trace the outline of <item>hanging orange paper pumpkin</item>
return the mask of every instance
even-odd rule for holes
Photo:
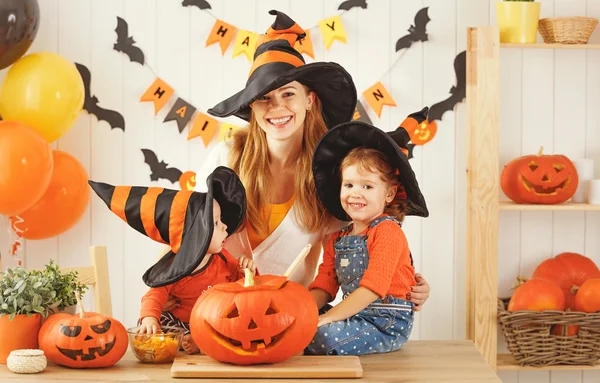
[[[183,172],[179,178],[179,182],[181,190],[188,190],[192,191],[195,189],[196,183],[196,173],[192,171],[185,171],[187,172]]]
[[[48,360],[57,364],[73,368],[95,368],[112,366],[122,358],[128,347],[128,335],[123,325],[115,319],[92,312],[84,312],[78,295],[78,301],[80,308],[80,313],[76,315],[61,313],[50,315],[40,329],[38,338],[39,348],[43,350]]]
[[[425,107],[421,111],[412,113],[406,117],[404,121],[399,125],[407,131],[411,139],[411,142],[416,145],[423,145],[432,140],[437,132],[437,125],[435,121],[430,122],[427,117],[430,108]]]
[[[318,316],[318,307],[308,290],[298,283],[288,280],[284,277],[269,275],[253,277],[249,270],[245,268],[246,278],[237,282],[216,285],[202,294],[194,306],[190,320],[190,330],[194,341],[204,353],[217,360],[240,365],[281,362],[301,352],[309,344],[317,330]]]
[[[508,198],[517,203],[546,204],[556,204],[564,202],[573,196],[578,186],[578,176],[574,165],[569,158],[563,155],[542,155],[542,147],[537,155],[528,155],[517,158],[509,162],[504,168],[501,175],[501,188]]]

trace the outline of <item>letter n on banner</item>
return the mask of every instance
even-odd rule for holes
[[[370,106],[377,114],[380,118],[383,106],[383,105],[396,106],[396,104],[384,86],[379,82],[374,85],[368,89],[363,92],[363,95]]]
[[[163,122],[173,121],[174,119],[177,123],[180,134],[185,128],[185,127],[190,120],[192,116],[196,109],[195,107],[188,103],[184,100],[178,97],[178,98],[171,109],[166,116]]]
[[[216,132],[218,125],[218,120],[215,119],[203,113],[198,112],[197,116],[194,121],[192,127],[189,132],[187,139],[189,140],[198,136],[202,137],[205,147],[208,147],[209,143],[213,138]]]
[[[230,139],[235,131],[235,130],[240,129],[242,129],[240,127],[232,124],[226,123],[221,123],[220,131],[219,132],[218,141],[222,141],[226,139]]]
[[[158,77],[154,82],[145,92],[140,98],[140,102],[144,102],[153,101],[154,103],[155,115],[161,110],[171,97],[174,93],[174,89]]]

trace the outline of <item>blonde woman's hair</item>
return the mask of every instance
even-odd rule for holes
[[[355,165],[360,171],[367,172],[378,172],[382,180],[390,187],[395,186],[399,188],[402,186],[396,174],[396,169],[392,167],[386,155],[378,150],[362,147],[357,147],[348,153],[340,165],[339,175],[341,180],[342,171],[350,166]],[[392,202],[386,205],[384,209],[384,213],[395,218],[400,222],[403,222],[407,209],[407,202],[403,199],[394,198]]]
[[[264,214],[266,202],[272,201],[272,189],[276,186],[271,183],[269,171],[269,157],[266,134],[260,127],[252,114],[248,129],[239,129],[234,133],[232,150],[229,159],[229,167],[237,173],[246,189],[247,205],[246,219],[245,224],[249,224],[259,236],[266,236],[268,232],[268,218]],[[299,225],[308,232],[316,232],[329,223],[331,216],[320,202],[317,196],[312,170],[312,156],[317,143],[327,130],[326,126],[321,113],[321,102],[316,96],[312,106],[306,114],[301,148],[298,156],[294,182],[295,210],[297,220]]]

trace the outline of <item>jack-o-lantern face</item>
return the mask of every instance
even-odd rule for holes
[[[400,126],[406,130],[410,137],[413,144],[418,145],[423,145],[432,140],[437,132],[437,125],[435,121],[428,122],[427,115],[428,109],[424,108],[423,110],[411,114],[407,116]]]
[[[574,164],[566,157],[562,155],[542,155],[542,148],[537,155],[523,156],[512,161],[504,167],[501,177],[501,187],[508,198],[518,203],[552,204],[561,203],[571,198],[577,189],[578,177]]]
[[[62,313],[51,315],[42,326],[39,335],[39,341],[40,349],[44,350],[48,359],[57,364],[75,368],[94,368],[111,366],[121,359],[128,347],[128,336],[123,325],[116,319],[89,312],[82,317]]]
[[[180,177],[179,178],[179,182],[181,190],[189,190],[193,191],[196,185],[196,173],[192,171],[187,171],[183,173],[182,173]]]
[[[241,281],[213,286],[199,298],[193,309],[190,321],[191,334],[195,342],[202,351],[216,360],[242,365],[281,362],[302,351],[312,339],[317,329],[318,317],[318,308],[310,293],[301,285],[295,282],[287,281],[285,277],[267,275],[255,277],[254,285],[244,285]]]

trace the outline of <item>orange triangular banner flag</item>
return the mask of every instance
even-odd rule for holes
[[[235,130],[240,129],[242,128],[240,127],[232,124],[226,123],[222,123],[220,129],[218,139],[218,141],[222,141],[225,139],[230,139],[232,136]]]
[[[376,113],[380,118],[383,106],[383,105],[396,106],[396,104],[389,93],[381,83],[379,82],[363,92],[363,95],[371,107]]]
[[[314,52],[313,45],[309,30],[305,30],[306,36],[302,39],[296,42],[294,47],[300,54],[305,53],[309,56],[314,59]]]
[[[216,132],[218,125],[218,121],[210,116],[200,112],[199,111],[188,134],[187,141],[200,135],[206,148],[209,144],[213,138]]]
[[[145,92],[140,98],[140,102],[154,101],[155,115],[163,107],[174,93],[174,89],[158,77],[154,82]]]
[[[236,27],[221,20],[216,20],[216,21],[207,39],[206,43],[206,47],[216,42],[219,42],[221,49],[223,55],[224,55],[235,34],[237,28]]]

